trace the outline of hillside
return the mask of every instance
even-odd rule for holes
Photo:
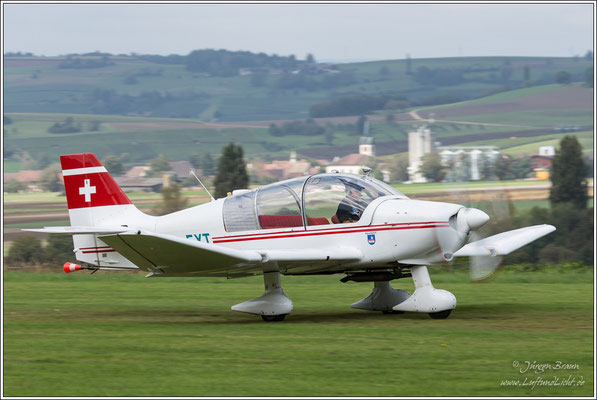
[[[159,64],[140,57],[120,56],[109,58],[105,65],[97,68],[60,68],[69,58],[5,57],[5,113],[4,132],[5,168],[14,172],[40,160],[46,163],[54,162],[60,154],[93,151],[100,157],[112,154],[119,156],[126,165],[142,163],[163,154],[170,160],[188,159],[193,154],[219,154],[222,147],[232,140],[242,144],[248,157],[285,158],[292,149],[303,156],[329,159],[356,151],[359,133],[356,127],[358,115],[315,119],[316,123],[325,128],[321,134],[295,133],[274,136],[268,128],[272,123],[280,127],[290,120],[307,118],[311,105],[350,93],[378,98],[380,93],[400,93],[410,105],[417,103],[417,98],[459,98],[463,101],[433,106],[402,108],[405,104],[388,103],[389,108],[369,113],[370,133],[375,139],[379,156],[407,151],[407,133],[415,125],[433,121],[432,130],[443,146],[472,142],[497,143],[511,137],[528,138],[520,142],[508,142],[508,147],[514,148],[540,140],[556,140],[558,126],[572,126],[581,130],[593,130],[593,89],[579,84],[550,84],[557,70],[565,69],[578,80],[589,64],[585,59],[507,58],[502,57],[405,60],[305,67],[300,62],[295,77],[304,74],[304,80],[292,89],[280,88],[280,81],[286,74],[272,69],[262,70],[246,75],[219,76],[188,71],[183,64]],[[506,81],[515,86],[522,82],[525,65],[530,69],[534,84],[543,80],[549,84],[504,91]],[[128,115],[118,115],[118,109],[108,108],[126,101],[148,109],[139,115],[129,109]],[[421,84],[421,70],[432,80],[446,78],[435,85]],[[102,60],[100,56],[86,56],[81,59]],[[349,82],[333,77],[351,75]],[[90,92],[103,99],[90,101]],[[498,91],[480,98],[486,91]],[[268,111],[260,107],[267,102]]]
[[[102,114],[201,119],[205,121],[242,121],[308,118],[311,106],[349,94],[372,95],[387,94],[403,96],[409,104],[437,104],[471,99],[527,84],[543,85],[555,82],[557,71],[568,72],[572,81],[583,81],[585,72],[592,62],[583,58],[486,57],[398,60],[333,65],[296,63],[286,67],[271,62],[264,67],[236,68],[237,73],[217,74],[212,70],[192,69],[184,59],[190,56],[165,57],[110,55],[55,57],[25,57],[14,56],[4,57],[4,112],[25,113]],[[525,82],[525,69],[531,78]],[[236,53],[229,52],[223,55],[231,57]]]

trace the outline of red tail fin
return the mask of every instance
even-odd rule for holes
[[[68,207],[70,209],[127,204],[132,203],[93,153],[82,153],[80,154],[63,155],[60,157]]]

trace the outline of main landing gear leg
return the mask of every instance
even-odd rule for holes
[[[393,306],[402,302],[409,298],[410,294],[406,291],[392,288],[389,281],[374,281],[374,287],[372,291],[368,296],[361,300],[352,304],[351,303],[351,308],[361,309],[373,311],[381,311],[384,313],[402,313],[402,312],[393,310]]]
[[[434,288],[431,282],[428,271],[426,266],[415,266],[410,268],[415,286],[415,291],[409,298],[393,307],[393,310],[398,311],[418,312],[423,313],[429,313],[430,317],[436,319],[446,319],[450,314],[451,310],[456,307],[456,299],[454,295],[448,291]]]
[[[261,315],[262,319],[267,322],[282,321],[293,309],[292,301],[285,295],[281,287],[280,276],[279,271],[268,272],[263,274],[264,278],[265,291],[263,295],[257,298],[232,306],[231,309],[235,311]]]

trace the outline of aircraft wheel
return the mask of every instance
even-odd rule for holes
[[[429,316],[433,319],[447,319],[450,314],[452,310],[444,310],[444,311],[432,313],[429,313]]]
[[[286,316],[286,314],[283,314],[279,315],[261,315],[262,319],[266,322],[279,322],[284,320]]]
[[[386,310],[381,312],[384,314],[404,314],[404,312],[403,311],[391,310]]]

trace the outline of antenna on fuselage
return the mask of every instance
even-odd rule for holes
[[[200,184],[208,194],[210,196],[211,200],[211,201],[215,201],[215,199],[211,194],[206,187],[195,173],[193,169],[190,169],[190,173],[197,179]]]
[[[373,169],[371,167],[364,165],[363,164],[362,168],[361,168],[363,172],[365,177],[368,177],[370,173],[371,173]]]

